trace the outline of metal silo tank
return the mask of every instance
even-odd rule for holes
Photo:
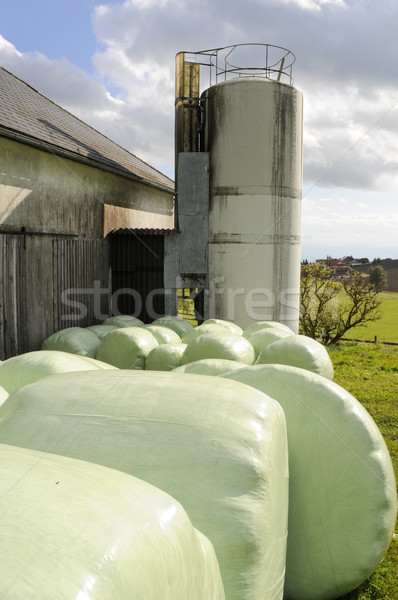
[[[206,120],[204,140],[205,150],[209,152],[210,160],[209,262],[210,310],[212,316],[233,321],[244,327],[258,320],[274,320],[288,324],[294,331],[298,331],[300,264],[302,173],[302,93],[290,85],[262,77],[243,77],[217,83],[205,91]]]

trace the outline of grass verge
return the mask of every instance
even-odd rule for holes
[[[335,376],[334,381],[350,392],[368,411],[378,426],[385,440],[391,456],[396,476],[398,476],[398,347],[373,344],[345,342],[328,348],[335,370]],[[394,539],[385,558],[371,578],[354,591],[342,598],[346,600],[398,600],[398,539]],[[395,300],[398,309],[398,299]]]

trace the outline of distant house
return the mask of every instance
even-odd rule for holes
[[[163,286],[164,235],[174,229],[174,184],[170,179],[80,120],[4,69],[0,70],[0,359],[39,348],[43,340],[54,331],[70,326],[86,326],[105,318],[112,309],[136,314],[146,320],[162,312],[163,300],[159,291]],[[152,303],[149,308],[145,301],[149,295]],[[133,295],[125,289],[137,291]]]
[[[332,259],[329,258],[325,259],[320,259],[315,262],[321,262],[325,263],[328,267],[332,269],[332,277],[335,279],[349,278],[351,270],[350,268],[350,264],[343,259]]]

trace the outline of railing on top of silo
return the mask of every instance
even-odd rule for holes
[[[209,67],[208,87],[220,82],[236,77],[263,77],[292,85],[294,84],[292,69],[296,59],[295,55],[288,49],[270,44],[258,43],[246,43],[195,52],[184,52],[185,61]]]
[[[201,92],[215,84],[234,78],[251,77],[261,77],[293,86],[293,81],[292,69],[296,59],[295,55],[288,49],[270,44],[258,43],[246,43],[195,52],[183,51],[176,54],[175,107],[175,122],[176,126],[175,149],[176,181],[177,175],[178,153],[183,152],[193,152],[199,150],[198,132],[202,126],[202,117],[201,108],[204,102],[201,98]]]

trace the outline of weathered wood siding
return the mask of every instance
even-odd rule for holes
[[[64,236],[9,234],[2,233],[0,237],[0,360],[25,352],[39,349],[44,339],[52,333],[65,327],[78,326],[85,327],[91,324],[100,322],[108,314],[110,286],[109,240],[72,238]]]

